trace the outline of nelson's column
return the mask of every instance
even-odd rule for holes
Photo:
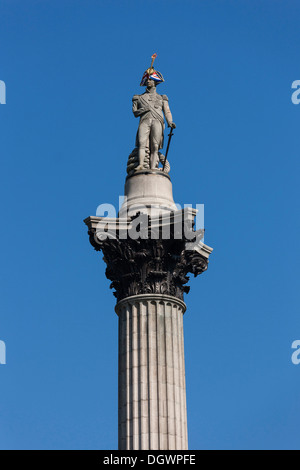
[[[189,208],[178,210],[173,199],[172,186],[169,174],[170,166],[166,158],[160,151],[163,147],[165,120],[171,129],[168,142],[166,156],[174,126],[167,96],[158,94],[155,87],[164,80],[161,74],[152,67],[156,55],[152,55],[151,67],[143,74],[141,85],[147,88],[142,95],[135,95],[132,100],[133,115],[139,118],[136,146],[129,156],[125,186],[125,198],[117,218],[90,216],[84,221],[88,228],[90,242],[96,251],[102,251],[106,265],[106,275],[117,299],[116,312],[119,318],[119,339],[118,430],[119,450],[184,450],[188,448],[183,323],[183,316],[186,310],[184,294],[189,292],[188,273],[198,275],[207,269],[209,255],[213,250],[202,242],[203,230],[194,231],[195,209]]]

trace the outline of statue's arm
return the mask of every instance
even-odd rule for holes
[[[135,95],[132,99],[132,110],[135,117],[139,117],[140,116],[146,112],[145,108],[139,106],[139,102],[138,95]]]
[[[168,98],[166,95],[162,95],[163,101],[163,110],[168,126],[174,128],[176,127],[175,122],[174,124],[173,120],[169,105]]]

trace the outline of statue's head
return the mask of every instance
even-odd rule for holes
[[[144,73],[141,81],[140,86],[145,86],[150,87],[155,86],[160,83],[165,81],[161,73],[153,68],[153,64],[157,54],[153,54],[152,57],[152,62],[150,68],[147,69]],[[151,83],[153,81],[154,85]]]
[[[151,88],[156,87],[159,82],[157,82],[150,78],[149,77],[146,81],[145,86],[147,86],[147,88]]]

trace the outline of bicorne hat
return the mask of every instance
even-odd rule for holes
[[[152,58],[151,66],[144,72],[140,85],[141,86],[145,86],[148,79],[151,79],[158,83],[164,82],[164,79],[161,73],[153,68],[153,64],[155,59],[157,56],[157,54],[153,54],[151,58]]]

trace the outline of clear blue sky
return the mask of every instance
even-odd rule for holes
[[[158,90],[168,95],[177,128],[170,152],[175,200],[180,203],[205,203],[206,243],[214,248],[208,271],[191,282],[191,293],[186,297],[185,340],[189,434],[190,449],[300,448],[299,435],[300,409],[300,368],[291,364],[291,343],[300,338],[299,293],[299,142],[300,106],[291,104],[291,82],[300,79],[299,55],[300,33],[300,5],[298,0],[208,0],[151,0],[104,0],[0,0],[0,78],[7,84],[7,105],[0,105],[1,165],[0,179],[1,219],[0,339],[7,345],[7,366],[0,365],[0,447],[4,449],[115,449],[117,445],[117,318],[102,256],[92,250],[82,219],[93,214],[102,202],[116,203],[123,192],[127,156],[133,150],[137,123],[131,112],[131,95],[142,92],[138,84],[153,52],[158,52],[156,66],[166,80]]]

